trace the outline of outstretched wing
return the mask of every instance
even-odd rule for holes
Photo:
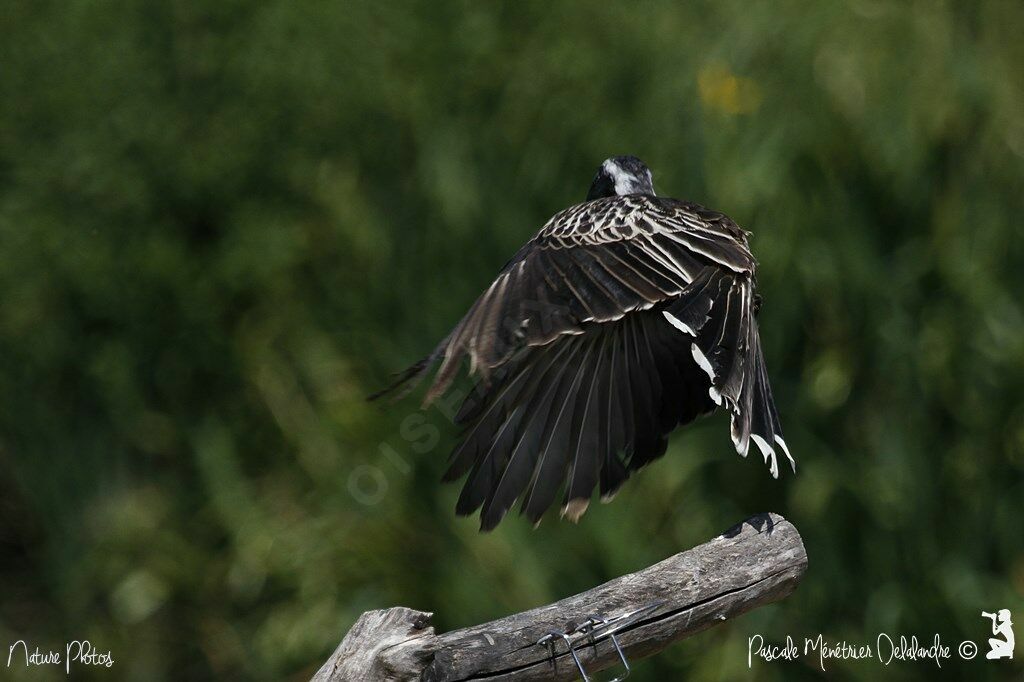
[[[747,247],[746,233],[725,216],[693,204],[642,195],[606,198],[574,206],[554,216],[507,264],[452,331],[419,369],[424,373],[436,359],[442,362],[425,402],[429,404],[449,386],[463,357],[469,357],[471,374],[479,372],[484,378],[511,358],[518,347],[545,345],[564,334],[582,334],[585,323],[614,321],[627,314],[675,298],[707,263],[738,273],[752,274],[756,264]]]
[[[747,246],[746,233],[725,216],[693,204],[633,194],[596,200],[559,212],[511,260],[434,353],[405,372],[398,384],[423,376],[438,359],[442,363],[426,398],[427,404],[447,389],[465,356],[479,380],[456,420],[466,426],[445,478],[450,480],[469,473],[457,510],[464,515],[482,507],[482,527],[493,528],[519,496],[523,499],[522,512],[537,522],[564,485],[563,512],[575,518],[584,511],[594,488],[611,497],[632,471],[665,453],[667,433],[722,404],[731,410],[733,443],[743,456],[753,439],[777,476],[776,449],[786,450],[765,374],[754,312],[754,261]]]

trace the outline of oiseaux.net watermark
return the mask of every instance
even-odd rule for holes
[[[372,506],[381,502],[386,496],[390,486],[388,472],[394,471],[407,476],[411,471],[411,466],[407,458],[390,441],[382,441],[378,447],[379,459],[377,464],[366,463],[355,466],[350,472],[346,486],[353,499],[365,506]],[[399,426],[399,436],[403,449],[407,447],[418,455],[424,455],[434,450],[441,441],[441,431],[420,412],[405,415]],[[436,400],[433,405],[449,422],[454,423],[460,401],[467,395],[464,391],[455,389]]]
[[[981,617],[991,622],[991,636],[981,646],[973,640],[968,639],[951,642],[944,641],[940,634],[920,638],[916,635],[880,633],[872,640],[851,642],[844,640],[831,640],[821,634],[796,638],[788,634],[783,641],[770,641],[761,634],[750,635],[747,644],[747,668],[752,668],[759,660],[764,663],[798,660],[802,658],[812,659],[823,673],[840,662],[872,662],[884,666],[913,663],[923,663],[942,668],[944,663],[975,660],[981,650],[988,649],[983,658],[989,661],[1013,660],[1015,641],[1011,613],[1007,608],[994,612],[982,612]]]

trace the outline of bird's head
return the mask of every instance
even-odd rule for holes
[[[599,167],[590,187],[587,197],[587,201],[607,197],[634,194],[655,194],[652,182],[652,174],[646,165],[639,159],[633,156],[616,156],[608,159]]]

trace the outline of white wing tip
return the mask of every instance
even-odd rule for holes
[[[733,444],[737,452],[741,457],[746,458],[749,451],[749,438],[744,442],[742,439],[738,420],[739,414],[735,410],[731,416],[730,425],[730,436]],[[716,391],[713,387],[711,391]]]
[[[695,331],[688,325],[687,325],[667,311],[663,311],[663,315],[670,324],[681,331],[692,336],[696,337]]]
[[[695,342],[691,346],[691,352],[694,360],[713,382],[715,378],[715,372],[710,362],[705,355],[697,345]],[[716,400],[716,402],[721,405],[720,400]]]
[[[785,441],[777,434],[775,434],[774,439],[775,441],[780,447],[786,456],[789,462],[794,473],[796,472],[796,465],[795,460],[791,454]]]
[[[776,454],[773,448],[766,442],[764,438],[757,434],[751,432],[750,438],[757,445],[770,469],[771,475],[777,479],[779,474],[778,464]]]

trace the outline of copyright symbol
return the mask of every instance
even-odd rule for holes
[[[959,645],[959,655],[965,660],[971,660],[978,654],[978,647],[973,641],[965,640]]]

